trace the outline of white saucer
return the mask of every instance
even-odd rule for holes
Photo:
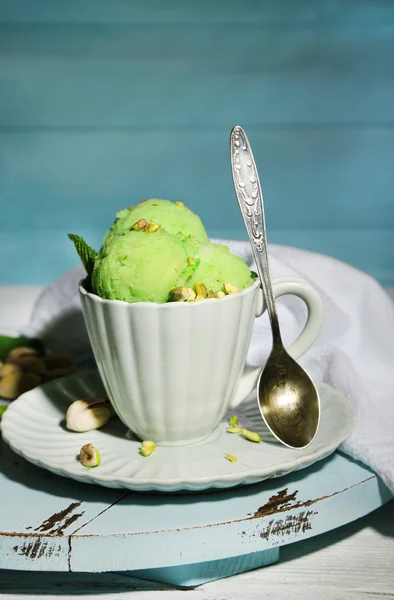
[[[254,483],[268,478],[277,477],[308,466],[332,453],[351,433],[354,423],[353,409],[345,397],[324,383],[317,384],[321,399],[322,414],[318,433],[312,444],[304,450],[293,450],[276,443],[263,429],[263,423],[255,401],[249,400],[243,402],[235,411],[244,427],[261,433],[264,442],[256,444],[237,435],[226,433],[227,419],[220,426],[221,430],[212,435],[211,439],[196,445],[179,447],[158,447],[150,457],[145,458],[139,454],[140,442],[134,438],[118,418],[114,418],[102,429],[84,433],[69,432],[65,427],[65,415],[68,405],[75,400],[105,393],[97,371],[90,371],[59,379],[29,391],[12,403],[4,414],[1,425],[3,438],[16,452],[31,462],[54,473],[86,483],[132,490],[170,492],[184,490],[200,491],[210,488],[223,488]],[[81,446],[90,442],[98,448],[102,461],[99,467],[88,469],[82,466],[77,459]],[[225,459],[226,453],[236,456],[239,461],[232,463]]]

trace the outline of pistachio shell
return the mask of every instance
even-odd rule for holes
[[[22,372],[22,368],[17,364],[11,363],[4,363],[0,368],[0,377],[4,377],[12,373],[18,373]]]
[[[21,347],[14,348],[14,349],[10,351],[7,357],[6,362],[12,362],[16,359],[18,359],[23,356],[23,357],[28,356],[36,356],[38,355],[38,351],[34,348],[21,346]]]
[[[84,432],[100,428],[106,424],[114,413],[111,405],[108,399],[99,397],[86,400],[78,400],[72,403],[69,407],[66,414],[66,425],[68,429],[78,432]]]
[[[32,373],[14,372],[16,373],[11,373],[3,377],[0,381],[0,396],[7,399],[12,400],[16,399],[22,394],[36,387],[42,381],[38,375]]]

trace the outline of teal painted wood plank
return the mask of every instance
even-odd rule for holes
[[[106,490],[97,491],[94,487],[86,486],[57,477],[28,463],[10,450],[0,437],[0,495],[1,499],[0,522],[0,568],[67,571],[69,555],[68,535],[84,524],[124,496],[124,491]]]
[[[385,286],[394,285],[394,229],[335,229],[311,229],[277,230],[269,227],[268,235],[271,242],[298,247],[333,256],[367,272]],[[26,231],[0,235],[0,284],[23,284],[42,285],[47,284],[78,264],[78,259],[70,241],[66,237],[67,230],[38,230]],[[99,248],[104,234],[101,230],[78,227],[78,232],[97,248]],[[212,235],[229,239],[246,239],[241,223],[237,229],[229,230],[209,230]],[[281,272],[274,275],[280,276]]]
[[[0,179],[2,187],[1,202],[8,207],[0,222],[0,233],[46,229],[80,230],[88,227],[104,231],[111,223],[117,210],[146,198],[159,197],[183,201],[199,214],[210,231],[243,230],[232,182],[228,147],[229,129],[223,128],[213,132],[174,132],[76,133],[0,134]],[[394,129],[340,130],[317,130],[271,131],[249,127],[248,132],[261,177],[266,206],[268,227],[272,229],[347,228],[389,228],[394,226],[394,172],[391,158],[394,154]]]
[[[294,125],[394,125],[394,79],[391,74],[394,43],[394,25],[357,31],[305,29],[279,32],[238,27],[213,29],[164,28],[158,31],[152,27],[134,29],[114,27],[10,26],[3,25],[0,29],[2,48],[0,60],[0,128],[6,130],[79,128],[100,130],[132,128],[149,132],[154,128],[185,127],[194,129],[228,127],[239,121],[245,126],[263,124],[267,126]]]
[[[149,556],[150,569],[213,560],[266,550],[313,536],[358,518],[391,498],[390,494],[369,470],[336,454],[328,460],[321,462],[300,474],[295,473],[279,480],[268,481],[234,491],[211,494],[172,496],[131,494],[110,510],[75,533],[71,539],[71,570],[83,571],[126,570],[144,569],[144,557]],[[285,495],[294,495],[283,510],[264,512],[267,504],[279,490]],[[88,550],[94,542],[98,559],[92,561]],[[250,518],[260,510],[261,516]]]
[[[78,0],[67,0],[67,2],[53,2],[53,0],[17,0],[0,0],[0,21],[12,22],[67,23],[131,23],[139,26],[150,22],[162,26],[168,23],[205,25],[216,24],[222,25],[227,23],[272,24],[322,23],[327,24],[346,21],[357,24],[381,24],[394,19],[394,9],[391,0],[356,0],[302,0],[243,0],[241,6],[238,0],[201,0],[197,2],[181,0],[149,0],[149,4],[144,0],[86,0],[82,3]]]

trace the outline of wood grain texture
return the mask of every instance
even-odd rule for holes
[[[137,595],[140,600],[182,600],[230,600],[271,598],[277,600],[301,599],[310,600],[359,600],[363,598],[370,600],[394,599],[394,573],[392,567],[394,560],[394,501],[361,520],[315,538],[289,546],[281,551],[281,561],[276,565],[206,584],[191,591],[181,591],[162,584],[134,579],[121,574],[99,574],[23,573],[12,571],[1,571],[0,600],[19,600],[26,598],[26,591],[32,599],[44,596],[49,600],[54,600],[60,593],[63,599],[67,600],[88,592],[92,600],[133,600]]]
[[[390,1],[344,0],[265,0],[261,2],[228,0],[193,2],[151,0],[97,0],[58,2],[0,0],[0,194],[3,217],[0,224],[0,255],[17,259],[0,267],[2,283],[46,283],[68,267],[71,255],[63,249],[61,238],[68,230],[89,229],[95,239],[101,238],[117,210],[150,195],[183,200],[202,217],[211,235],[238,238],[244,234],[232,187],[228,151],[229,130],[237,122],[247,129],[262,177],[270,240],[289,245],[294,244],[338,257],[371,273],[383,283],[394,283],[393,248],[394,216],[392,156],[394,152],[394,79],[393,74],[394,6]],[[20,235],[16,257],[10,249],[11,239]],[[361,241],[364,233],[372,241],[370,254]],[[40,248],[29,254],[31,237]]]

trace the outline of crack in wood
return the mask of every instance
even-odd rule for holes
[[[316,503],[336,496],[367,482],[376,477],[374,474],[372,476],[363,481],[333,493],[310,500],[293,502],[298,494],[298,490],[295,491],[289,494],[287,488],[270,497],[267,503],[257,509],[257,511],[249,518],[251,519],[264,517],[281,512],[287,512],[287,511],[304,507],[308,507]]]

